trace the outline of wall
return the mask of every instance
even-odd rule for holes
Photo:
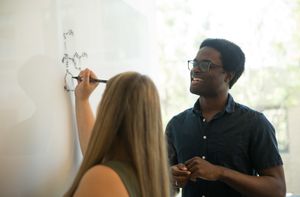
[[[300,151],[300,142],[299,144],[300,139],[299,128],[300,106],[297,106],[289,109],[288,118],[288,132],[289,146],[289,150],[287,153],[283,153],[281,154],[283,159],[284,165],[285,175],[286,179],[287,191],[294,194],[300,195],[300,167],[299,169],[300,163],[300,157],[299,159]]]
[[[62,196],[72,180],[82,159],[78,144],[74,115],[74,92],[66,92],[63,87],[66,70],[66,62],[61,63],[65,53],[71,56],[78,52],[78,54],[87,53],[87,57],[81,58],[80,66],[83,68],[88,67],[95,71],[100,78],[108,78],[121,71],[132,70],[140,71],[150,75],[154,74],[154,58],[152,29],[153,31],[153,2],[144,0],[88,0],[29,0],[25,1],[7,0],[0,0],[0,149],[0,196]],[[103,91],[104,85],[100,85],[91,99],[92,105],[96,107]],[[63,34],[69,31],[73,30],[73,35]],[[78,74],[78,70],[72,69],[74,75]]]

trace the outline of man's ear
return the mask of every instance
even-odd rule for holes
[[[226,72],[225,82],[229,83],[233,78],[234,78],[235,74],[234,72]]]

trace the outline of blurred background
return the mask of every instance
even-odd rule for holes
[[[300,36],[299,31],[300,1],[292,0],[256,0],[252,1],[238,0],[223,1],[219,0],[204,1],[200,0],[161,0],[157,2],[157,27],[158,53],[161,77],[160,89],[165,123],[174,115],[192,106],[197,98],[189,93],[189,72],[187,68],[187,60],[194,58],[202,40],[208,37],[213,38],[223,38],[233,41],[242,48],[246,56],[245,72],[230,91],[237,102],[247,105],[265,114],[275,127],[280,153],[283,158],[288,193],[300,194],[300,171],[298,167],[300,163],[299,155],[300,151],[300,128],[299,124],[300,106]]]

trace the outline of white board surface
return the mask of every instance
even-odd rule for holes
[[[82,57],[80,65],[82,69],[88,67],[95,71],[100,78],[108,78],[122,71],[133,70],[152,75],[154,58],[152,41],[153,5],[151,1],[93,0],[29,0],[25,1],[7,0],[0,0],[0,149],[0,196],[31,196],[62,196],[70,184],[80,164],[81,155],[77,137],[74,115],[74,93],[64,91],[64,79],[66,71],[66,63],[61,61],[65,53],[71,57],[75,52],[79,54],[86,53],[88,57]],[[94,109],[98,105],[104,86],[101,84],[91,99]],[[73,35],[67,35],[65,39],[63,35],[72,29]]]

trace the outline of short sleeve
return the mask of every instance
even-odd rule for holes
[[[256,113],[254,116],[252,124],[251,136],[250,145],[250,159],[252,163],[252,167],[257,170],[259,170],[269,168],[275,166],[282,165],[283,163],[280,154],[279,154],[277,142],[275,134],[275,130],[273,126],[272,125],[262,113]]]
[[[174,122],[173,124],[174,119],[173,117],[172,121],[171,119],[167,125],[165,134],[166,136],[168,148],[168,156],[170,165],[174,165],[178,163],[176,151],[174,144],[174,142],[172,132],[174,132]]]

